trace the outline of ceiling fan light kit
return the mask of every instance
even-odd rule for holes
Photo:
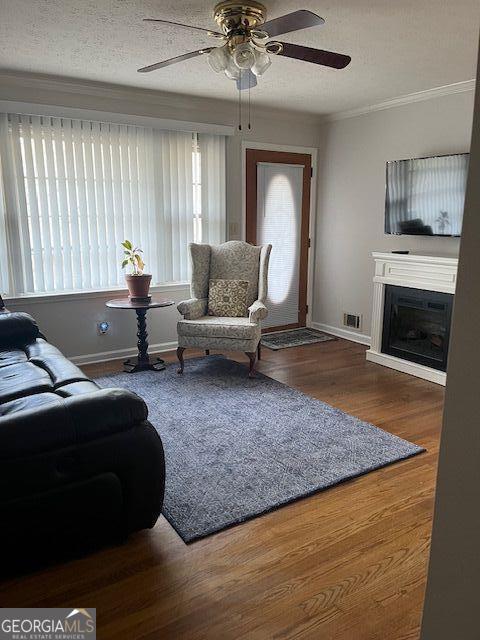
[[[202,31],[222,42],[219,46],[209,47],[185,54],[139,69],[143,73],[162,68],[195,57],[206,55],[210,66],[217,73],[223,72],[228,78],[235,81],[239,92],[246,90],[250,91],[257,83],[256,79],[266,71],[272,63],[271,56],[281,56],[341,70],[350,63],[351,58],[345,55],[289,43],[284,43],[270,39],[282,34],[324,24],[324,19],[308,10],[298,10],[281,17],[266,21],[266,7],[260,3],[252,0],[243,3],[235,0],[225,0],[215,5],[213,17],[221,32],[194,26],[190,28]],[[144,19],[147,21],[185,27],[191,26],[162,19]],[[241,119],[241,99],[239,94],[239,110]]]
[[[261,76],[268,68],[271,64],[271,60],[269,56],[265,53],[261,52],[257,52],[255,62],[251,69],[253,73],[257,76]]]
[[[271,60],[268,54],[264,51],[256,50],[248,41],[237,45],[231,52],[228,44],[221,47],[214,48],[208,55],[208,61],[212,69],[217,73],[223,71],[228,78],[236,80],[240,77],[240,71],[250,70],[257,76],[261,76],[271,64]]]
[[[225,71],[229,63],[230,57],[227,44],[222,46],[213,48],[208,55],[208,61],[212,69],[216,72],[220,72]]]
[[[212,69],[217,73],[224,72],[228,78],[236,81],[238,90],[250,89],[257,84],[249,73],[244,79],[241,71],[250,71],[256,76],[262,75],[270,65],[271,61],[267,52],[277,53],[282,47],[280,43],[267,43],[269,36],[267,32],[256,28],[265,23],[266,9],[261,3],[252,2],[248,4],[242,4],[228,0],[218,4],[214,10],[214,18],[222,32],[214,35],[226,41],[224,45],[212,49],[208,55],[208,61]],[[268,45],[278,45],[268,49]]]
[[[252,68],[255,63],[255,53],[253,48],[247,41],[238,45],[233,49],[232,56],[234,62],[240,70],[247,70]]]

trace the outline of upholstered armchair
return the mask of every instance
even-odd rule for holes
[[[204,349],[208,355],[211,348],[225,350],[244,351],[249,358],[250,362],[249,376],[254,377],[257,354],[260,358],[261,320],[267,317],[267,310],[266,306],[268,267],[271,245],[254,246],[242,241],[230,241],[217,246],[190,243],[189,247],[192,267],[191,298],[180,303],[177,308],[184,318],[178,322],[178,345],[177,354],[180,365],[178,373],[183,373],[184,369],[183,353],[188,347]],[[223,317],[208,315],[209,280],[239,280],[248,282],[247,295],[247,315],[243,317]]]

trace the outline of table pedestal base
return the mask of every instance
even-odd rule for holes
[[[124,372],[130,373],[134,373],[144,371],[161,371],[165,369],[165,361],[159,358],[152,361],[148,360],[142,360],[137,357],[124,361]]]
[[[108,308],[127,309],[135,309],[137,320],[137,340],[138,356],[134,358],[130,358],[124,361],[124,372],[131,373],[146,371],[160,371],[165,370],[165,361],[159,358],[150,358],[148,351],[148,338],[146,318],[147,310],[153,308],[172,306],[175,302],[168,300],[159,300],[133,301],[130,299],[120,299],[116,300],[111,300],[106,303]]]

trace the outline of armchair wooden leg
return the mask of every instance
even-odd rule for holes
[[[205,355],[208,355],[206,356],[210,355],[210,350],[208,349],[205,350]]]
[[[184,368],[184,361],[183,354],[185,350],[186,349],[182,347],[178,347],[176,353],[177,353],[177,357],[179,361],[179,368],[177,371],[178,374],[183,374]]]
[[[261,358],[261,342],[258,343],[257,352],[257,357],[260,362]]]
[[[255,374],[256,352],[245,352],[248,357],[250,361],[249,374],[249,378],[253,378],[256,376],[255,375]]]

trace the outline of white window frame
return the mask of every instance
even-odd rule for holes
[[[96,121],[106,123],[151,127],[162,130],[194,132],[199,133],[208,133],[218,135],[231,136],[235,135],[235,127],[227,125],[215,124],[168,119],[94,110],[79,108],[74,108],[52,105],[48,105],[6,100],[0,100],[0,112],[14,113],[22,115],[60,117],[75,119]]]
[[[18,101],[0,100],[0,112],[13,113],[24,115],[60,117],[109,123],[137,126],[150,127],[161,130],[182,131],[200,133],[208,133],[216,135],[231,136],[235,135],[235,127],[228,125],[168,119],[79,108],[75,108]],[[50,293],[32,293],[13,296],[4,296],[5,303],[14,306],[23,302],[33,303],[38,302],[49,302],[103,298],[128,292],[127,287],[115,287],[86,290]],[[151,293],[171,293],[188,289],[190,283],[186,281],[160,284],[151,286]]]

